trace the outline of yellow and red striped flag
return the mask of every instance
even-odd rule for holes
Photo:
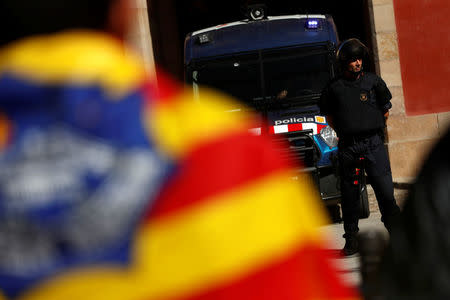
[[[46,123],[62,121],[54,110],[64,108],[67,123],[81,131],[70,145],[89,147],[89,153],[64,153],[75,161],[82,155],[104,160],[89,160],[87,167],[110,163],[117,177],[106,175],[95,181],[91,171],[87,177],[86,198],[57,210],[42,210],[46,215],[35,220],[26,215],[22,225],[40,235],[37,246],[46,245],[41,251],[55,255],[45,256],[21,246],[24,261],[16,261],[21,268],[2,260],[0,275],[0,286],[6,298],[25,300],[77,300],[81,299],[104,300],[292,299],[358,299],[357,291],[343,283],[332,266],[319,227],[327,221],[313,185],[307,177],[297,181],[291,180],[293,167],[282,159],[268,136],[252,136],[247,130],[254,127],[252,115],[226,113],[230,105],[229,97],[210,91],[201,92],[201,101],[195,101],[189,92],[162,77],[158,77],[159,89],[148,86],[148,101],[142,115],[138,115],[144,93],[140,87],[144,76],[137,64],[124,58],[120,47],[108,39],[88,36],[85,45],[86,34],[80,33],[48,40],[38,39],[23,49],[12,51],[18,62],[5,69],[5,78],[0,83],[0,99],[9,102],[11,93],[27,100],[32,93],[37,93],[36,100],[49,101],[44,92],[60,96],[57,100],[64,105],[49,105]],[[162,157],[171,162],[172,170],[161,185],[149,180],[157,191],[156,200],[146,203],[144,212],[128,214],[122,203],[142,196],[140,191],[129,190],[137,186],[125,176],[150,177],[152,173],[136,164],[141,161],[156,168],[164,164],[157,162]],[[105,211],[111,198],[118,208],[109,214],[82,209],[97,201],[104,206],[92,206]],[[124,222],[132,229],[116,232],[107,230],[113,220],[116,225]],[[82,107],[87,107],[103,122],[92,122]],[[37,204],[53,204],[65,198],[50,198]],[[89,56],[92,60],[85,69],[81,54]],[[13,236],[11,240],[29,246],[27,238],[20,240]],[[116,146],[101,157],[96,155],[112,145]],[[8,227],[8,237],[22,232]],[[98,244],[97,236],[111,244]],[[11,217],[6,210],[1,222]],[[12,82],[23,89],[10,89]],[[69,223],[63,216],[70,216],[75,223]],[[122,161],[116,162],[112,159],[115,153]],[[117,180],[117,185],[108,184],[111,178]],[[89,227],[85,220],[102,228]],[[124,199],[116,198],[119,192],[125,195]],[[94,106],[85,106],[90,98]],[[132,164],[122,166],[131,157]],[[29,270],[32,274],[12,271]],[[20,125],[23,119],[16,118],[15,122]],[[48,170],[55,168],[50,160]],[[59,152],[52,158],[62,158]],[[101,216],[101,222],[96,221],[97,214]],[[111,241],[116,235],[120,242]],[[81,166],[72,164],[75,171]],[[49,215],[54,223],[47,223]],[[8,254],[17,255],[10,248]]]

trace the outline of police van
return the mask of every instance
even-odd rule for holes
[[[202,29],[188,34],[185,40],[185,82],[192,87],[195,95],[200,95],[204,86],[215,88],[228,94],[239,100],[238,106],[233,109],[234,113],[247,110],[257,111],[260,118],[260,127],[250,129],[257,134],[268,134],[281,141],[288,140],[289,149],[283,149],[283,153],[292,160],[298,161],[298,173],[308,172],[314,178],[323,201],[334,213],[333,219],[339,219],[338,204],[340,200],[339,176],[337,170],[337,135],[327,123],[326,117],[320,114],[318,103],[322,90],[330,79],[334,77],[336,70],[336,48],[339,42],[336,28],[332,17],[328,15],[299,15],[265,16],[265,8],[256,6],[249,11],[247,19]],[[361,219],[369,216],[369,207],[364,175],[354,180],[361,188]]]

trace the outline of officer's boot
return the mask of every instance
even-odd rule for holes
[[[359,252],[359,248],[357,234],[355,233],[346,233],[342,236],[345,238],[345,245],[343,249],[341,250],[341,254],[344,256],[349,256]]]

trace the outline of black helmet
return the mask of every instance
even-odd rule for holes
[[[365,59],[368,54],[368,50],[366,46],[359,40],[355,38],[351,38],[346,40],[342,42],[337,51],[337,58],[341,65],[344,65],[357,58]]]

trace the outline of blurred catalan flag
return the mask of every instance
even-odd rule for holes
[[[101,235],[96,235],[108,242],[101,252],[96,249],[71,250],[68,238],[61,240],[61,233],[52,226],[69,226],[59,219],[50,225],[42,221],[26,222],[27,226],[37,226],[59,249],[54,259],[48,259],[51,271],[31,274],[9,275],[6,262],[0,261],[0,284],[4,299],[37,300],[86,299],[104,300],[125,299],[135,300],[258,299],[358,299],[357,291],[343,283],[332,266],[325,248],[325,241],[317,229],[327,221],[313,186],[307,177],[297,181],[292,180],[291,166],[281,159],[268,137],[251,135],[247,132],[254,122],[251,116],[226,113],[230,100],[225,96],[212,91],[202,93],[201,101],[194,101],[191,94],[164,76],[158,76],[158,86],[148,83],[143,73],[131,71],[134,63],[116,63],[124,58],[111,50],[108,54],[111,62],[86,71],[87,76],[67,93],[60,94],[60,101],[76,101],[68,106],[75,111],[82,101],[72,96],[82,90],[83,99],[94,99],[99,93],[84,89],[97,83],[106,91],[96,123],[90,119],[83,132],[96,133],[96,139],[115,139],[122,135],[128,122],[139,120],[143,127],[133,125],[130,130],[143,130],[146,143],[135,142],[136,146],[150,149],[169,166],[160,181],[152,186],[153,200],[142,205],[139,213],[128,215],[130,229],[116,238],[128,242],[115,244]],[[67,84],[66,73],[74,70],[65,66],[65,70],[52,68],[44,79],[37,74],[31,81],[35,88]],[[19,63],[12,67],[10,62],[6,78],[29,83],[29,72],[11,72]],[[127,210],[126,204],[116,212],[98,216],[106,226]],[[88,48],[99,57],[116,42],[104,39],[96,49]],[[102,119],[104,113],[123,103],[128,103],[140,110],[121,110]],[[65,217],[92,199],[87,198],[63,207]],[[100,192],[107,181],[96,180],[84,194]],[[126,134],[120,142],[122,154],[128,144],[140,139],[141,134],[132,139]],[[72,37],[54,41],[57,46],[75,41],[80,48],[79,38]],[[79,49],[63,62],[70,66],[84,50]],[[105,68],[110,80],[97,80],[100,68]],[[100,230],[101,226],[89,226],[83,233],[89,235]],[[11,217],[4,209],[0,214],[1,222]],[[110,134],[98,129],[103,126],[114,126]],[[69,114],[72,126],[78,125],[76,116]],[[0,106],[2,99],[3,75],[0,79]],[[13,115],[13,121],[20,125],[20,119]],[[128,253],[116,260],[117,253]],[[64,59],[64,50],[57,56]],[[105,198],[105,211],[108,206],[108,198]],[[75,221],[84,215],[76,214]],[[46,218],[53,212],[47,210]],[[70,85],[75,81],[72,75]]]

